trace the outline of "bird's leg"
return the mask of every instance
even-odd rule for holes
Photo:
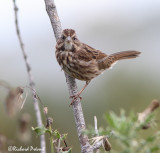
[[[75,95],[69,97],[72,98],[73,98],[71,103],[69,104],[71,105],[78,99],[76,98],[80,98],[81,101],[82,97],[80,96],[81,94],[88,85],[90,82],[91,81],[86,81],[86,82],[85,86]]]

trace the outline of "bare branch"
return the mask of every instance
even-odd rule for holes
[[[94,151],[95,151],[101,147],[103,143],[103,141],[99,141],[95,143],[92,147]],[[102,137],[103,137],[103,136],[102,135]]]
[[[111,149],[111,145],[108,139],[108,136],[97,136],[95,137],[94,137],[90,139],[92,144],[92,148],[95,152],[96,150],[96,153],[97,153],[97,150],[99,153],[99,149],[102,145],[103,147],[106,151],[110,151]]]
[[[20,44],[20,46],[23,56],[27,71],[28,75],[29,83],[30,88],[34,89],[32,90],[32,95],[34,103],[34,107],[37,120],[37,124],[40,128],[42,125],[42,121],[40,111],[39,104],[38,106],[38,101],[34,92],[33,91],[35,91],[35,84],[32,78],[31,69],[31,68],[27,60],[27,55],[24,48],[24,44],[22,40],[19,28],[18,19],[18,8],[16,4],[16,0],[13,0],[14,7],[15,19],[15,23],[17,36]],[[42,149],[41,153],[46,153],[46,151],[45,136],[43,135],[41,135],[40,139],[41,149]]]
[[[60,153],[61,151],[61,146],[60,146],[61,144],[61,140],[59,139],[57,139],[57,142],[55,147],[56,151],[56,153]]]
[[[78,98],[72,105],[73,111],[74,116],[77,129],[77,131],[79,139],[81,146],[81,152],[84,153],[93,153],[92,147],[91,146],[88,141],[88,136],[82,133],[82,131],[86,129],[86,127],[83,113],[80,101]],[[55,4],[53,0],[45,0],[46,10],[49,16],[52,26],[56,39],[57,41],[61,34],[62,30],[61,25],[57,12]],[[73,78],[69,76],[65,73],[65,75],[67,83],[70,96],[77,94],[77,86],[74,78]]]
[[[160,106],[160,102],[158,100],[154,99],[154,101],[153,99],[151,103],[142,113],[138,113],[138,121],[141,123],[143,123],[149,114],[150,114]],[[145,125],[141,128],[145,129],[148,129],[150,127],[149,123],[148,125]]]

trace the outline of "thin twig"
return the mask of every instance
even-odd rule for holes
[[[49,137],[50,141],[51,153],[54,153],[54,148],[53,143],[54,139],[53,141],[53,136],[54,135],[50,134],[50,139]],[[52,128],[50,123],[49,126],[49,130],[52,131]]]
[[[58,141],[57,148],[56,147],[57,152],[55,153],[60,153],[61,140],[60,139],[56,140]]]
[[[32,78],[31,69],[31,68],[27,60],[27,55],[24,48],[24,43],[23,43],[19,28],[18,19],[18,8],[16,4],[16,0],[13,0],[14,7],[15,21],[16,31],[17,35],[20,45],[20,46],[23,56],[27,71],[28,75],[29,83],[30,88],[34,90],[32,90],[32,94],[34,103],[34,107],[37,120],[37,124],[40,128],[42,126],[42,122],[40,110],[38,103],[38,101],[34,92],[33,91],[37,91],[35,89],[35,84]],[[45,136],[43,135],[41,135],[40,140],[41,149],[41,153],[46,153],[46,151]]]
[[[99,135],[97,124],[97,118],[98,117],[94,116],[94,120],[95,130],[96,136],[100,136]],[[97,148],[96,153],[99,153],[99,149],[98,150]]]
[[[153,99],[151,103],[143,112],[139,113],[138,114],[138,121],[141,123],[143,123],[147,117],[148,116],[160,106],[160,101],[156,99],[154,99],[154,101]],[[148,129],[150,126],[150,124],[142,126],[142,129]]]
[[[88,140],[88,136],[82,133],[86,128],[84,117],[80,101],[78,98],[73,104],[72,106],[77,130],[78,136],[81,146],[81,152],[84,153],[93,153],[93,150]],[[46,10],[49,16],[52,26],[55,36],[56,40],[58,40],[60,38],[62,30],[60,20],[58,16],[55,4],[53,0],[45,0]],[[65,75],[67,83],[70,96],[75,95],[77,94],[78,90],[77,91],[77,86],[74,78],[73,78],[69,76],[65,73]]]
[[[98,128],[97,123],[97,118],[98,117],[94,116],[94,120],[95,130],[96,136],[99,136]]]
[[[3,80],[0,80],[0,86],[1,86],[9,90],[11,89],[11,87],[9,83]]]
[[[65,138],[63,141],[65,145],[65,147],[68,147],[67,142],[66,144]]]

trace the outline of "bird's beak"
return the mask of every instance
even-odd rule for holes
[[[71,37],[69,35],[66,39],[67,42],[69,43],[71,41]]]

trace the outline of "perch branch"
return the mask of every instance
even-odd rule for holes
[[[31,68],[27,60],[27,55],[24,48],[24,43],[23,43],[19,28],[18,17],[18,8],[16,4],[16,0],[13,0],[14,7],[15,21],[16,31],[20,46],[23,56],[27,71],[28,75],[29,83],[30,88],[34,90],[32,90],[31,89],[34,103],[34,107],[37,121],[37,125],[40,127],[42,126],[42,122],[40,110],[38,103],[38,100],[37,99],[34,91],[35,91],[35,84],[32,78],[31,69]],[[46,153],[45,149],[46,151],[45,136],[43,135],[40,136],[40,141],[41,149],[42,149],[41,153]]]
[[[90,144],[89,143],[87,135],[83,134],[82,131],[86,129],[86,127],[83,113],[80,101],[78,98],[73,104],[72,107],[75,120],[78,136],[81,146],[81,152],[84,153],[93,153],[93,150]],[[57,13],[56,6],[53,0],[44,0],[46,8],[46,10],[50,19],[51,23],[54,33],[56,40],[58,40],[60,38],[62,30],[60,21]],[[66,81],[67,83],[70,96],[77,94],[77,86],[75,80],[75,79],[69,76],[65,73]]]

